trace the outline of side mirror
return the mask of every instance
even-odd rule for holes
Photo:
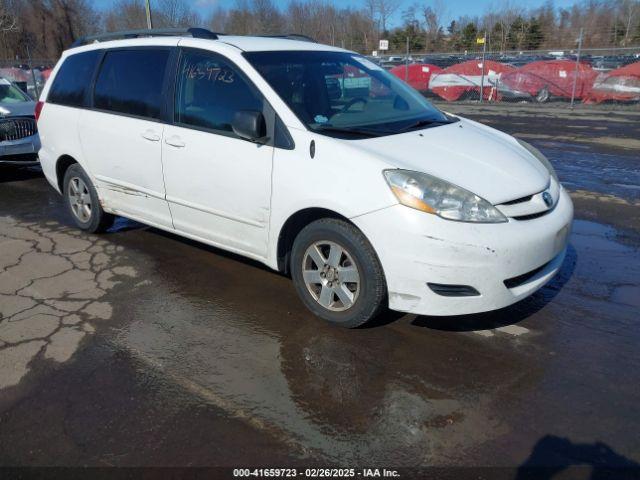
[[[242,138],[257,142],[266,139],[266,123],[263,114],[258,111],[243,110],[235,112],[231,126],[235,134]]]

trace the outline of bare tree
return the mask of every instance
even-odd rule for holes
[[[401,3],[401,0],[377,0],[377,10],[380,20],[381,27],[383,32],[387,32],[388,23],[390,18],[398,9]]]
[[[106,13],[104,21],[106,31],[112,31],[136,29],[146,28],[146,15],[143,0],[117,0],[111,9]]]
[[[635,26],[638,25],[638,17],[640,17],[640,1],[636,0],[621,0],[618,5],[618,14],[622,18],[624,25],[624,34],[622,42],[623,47],[629,45],[633,36],[633,31]]]
[[[429,50],[433,50],[439,47],[442,34],[442,28],[441,23],[443,18],[446,13],[446,8],[444,2],[441,0],[435,0],[432,6],[425,6],[422,11],[424,21],[425,33],[425,47]]]
[[[198,14],[192,10],[190,6],[183,0],[158,0],[156,9],[154,10],[156,23],[161,27],[189,27],[200,24],[201,22]]]
[[[225,33],[227,29],[228,17],[229,17],[228,12],[229,11],[219,6],[214,9],[207,23],[209,27],[212,31],[221,33]]]
[[[0,32],[7,32],[14,31],[18,30],[18,23],[17,6],[14,1],[10,0],[0,0]]]

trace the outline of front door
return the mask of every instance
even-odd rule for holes
[[[248,141],[234,134],[231,125],[234,114],[240,110],[263,111],[264,100],[237,67],[221,56],[211,52],[189,49],[183,49],[179,59],[174,104],[174,124],[165,126],[163,145],[163,159],[166,197],[172,212],[174,225],[177,230],[225,248],[257,258],[266,257],[269,225],[273,147]]]

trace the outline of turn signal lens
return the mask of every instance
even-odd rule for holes
[[[396,186],[390,186],[393,192],[401,203],[406,206],[429,213],[435,213],[435,210],[431,207],[418,198],[408,193],[400,188]]]

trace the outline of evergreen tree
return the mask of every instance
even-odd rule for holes
[[[462,47],[468,50],[472,50],[476,49],[476,41],[478,37],[478,31],[476,25],[473,23],[469,23],[462,29],[461,36],[461,41]]]

